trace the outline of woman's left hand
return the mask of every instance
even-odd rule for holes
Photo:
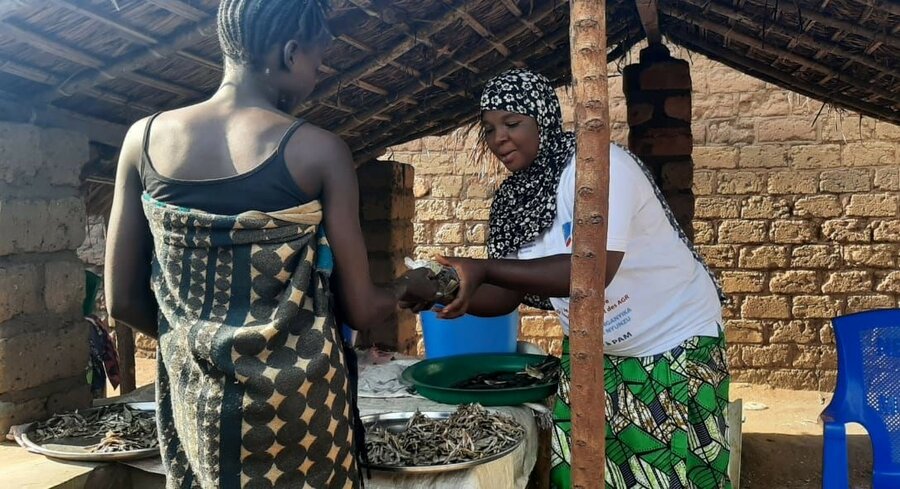
[[[461,316],[466,313],[470,302],[477,289],[483,284],[487,273],[486,261],[475,259],[451,257],[437,257],[436,261],[445,266],[453,267],[456,271],[460,280],[460,285],[456,297],[451,303],[444,306],[437,314],[443,319],[452,319]]]

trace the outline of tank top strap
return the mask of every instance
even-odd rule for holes
[[[298,129],[306,122],[305,119],[298,118],[285,132],[280,141],[277,150],[277,155],[283,158],[284,150],[287,144],[294,133]]]
[[[154,120],[163,112],[158,112],[152,115],[151,115],[146,124],[143,135],[142,144],[142,150],[139,169],[139,176],[142,183],[146,189],[144,182],[145,176],[145,168],[147,164],[149,143],[151,127]]]

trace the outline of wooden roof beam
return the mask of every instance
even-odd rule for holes
[[[208,17],[209,14],[182,1],[178,0],[144,0],[144,1],[178,16],[193,22],[200,21]]]
[[[59,77],[42,69],[6,59],[0,59],[0,71],[39,83],[46,85],[55,85],[62,81]],[[144,105],[139,102],[131,100],[124,96],[108,90],[101,91],[90,89],[83,92],[86,96],[118,105],[131,109],[136,109],[146,114],[155,112],[157,110]]]
[[[544,38],[545,34],[542,29],[526,17],[524,13],[513,0],[501,0],[501,2],[508,11],[516,18],[519,23],[529,29],[529,30],[540,38]],[[543,46],[553,49],[553,47],[547,44]]]
[[[389,104],[382,107],[377,107],[362,113],[358,113],[355,117],[335,129],[336,133],[343,134],[365,123],[370,118],[392,108],[397,104]],[[532,13],[533,21],[538,22],[555,12],[559,5],[554,2],[545,2]],[[448,63],[432,73],[430,78],[434,80],[440,80],[454,73],[460,69],[458,64]],[[411,83],[398,90],[397,95],[398,100],[416,95],[424,88]],[[556,48],[556,42],[562,42],[566,37],[551,36],[551,40],[546,37],[532,40],[539,42],[552,50]],[[501,39],[504,43],[522,34],[525,30],[520,27],[514,27],[502,34]],[[477,51],[464,60],[468,63],[474,63],[486,55],[490,51]],[[464,90],[453,90],[447,85],[446,91],[450,94],[456,96],[467,96]]]
[[[660,44],[662,40],[661,32],[659,26],[658,5],[657,0],[635,0],[640,20],[644,31],[650,45]]]
[[[389,136],[394,132],[403,129],[405,125],[410,124],[410,121],[418,121],[417,117],[432,113],[434,104],[427,105],[415,108],[399,117],[395,118],[399,121],[394,124],[380,127],[379,131]],[[470,83],[474,86],[481,86],[491,78],[506,70],[506,66],[501,65],[495,67],[489,72],[484,72],[475,80]],[[568,38],[569,34],[568,27],[565,26],[548,35],[548,40],[555,41],[561,41]],[[524,61],[524,59],[534,54],[533,48],[537,48],[538,43],[536,39],[528,46],[518,51],[521,53],[517,59]],[[464,97],[475,99],[475,96],[470,92],[461,91]],[[464,112],[472,112],[471,107],[464,107],[460,110]],[[355,148],[358,150],[372,149],[375,145],[371,144],[366,148]],[[419,122],[415,122],[417,131],[423,125]],[[438,114],[434,114],[434,119],[437,120],[442,116]],[[553,59],[550,64],[559,62],[559,59]],[[532,68],[540,71],[540,66],[532,66]],[[409,135],[408,131],[402,131],[404,135]],[[412,114],[412,118],[406,117]],[[341,132],[339,127],[336,131]],[[381,145],[382,148],[388,145]]]
[[[819,11],[810,9],[801,12],[805,20],[811,20],[834,29],[845,31],[873,42],[879,41],[896,49],[900,49],[900,40],[897,36],[887,35],[883,33],[874,31],[866,27],[853,22],[846,21],[824,14]],[[774,6],[766,0],[744,0],[760,8],[770,9],[776,8],[778,13],[788,9],[785,5],[779,4]],[[790,9],[795,8],[791,5]]]
[[[442,0],[445,5],[456,11],[467,25],[492,46],[494,50],[501,54],[505,58],[510,59],[512,55],[511,51],[504,43],[499,41],[484,25],[467,12],[465,8],[455,5],[453,0]],[[524,62],[516,61],[513,63],[518,67],[524,67]]]
[[[3,20],[15,14],[19,11],[25,6],[24,2],[11,1],[8,1],[0,3],[0,20]]]
[[[129,41],[140,45],[149,46],[158,44],[160,40],[149,34],[124,24],[115,19],[102,14],[86,7],[77,4],[70,0],[42,0],[55,5],[64,8],[100,23],[115,30],[125,39]],[[175,52],[178,56],[216,71],[222,72],[221,64],[183,50]]]
[[[837,104],[855,111],[871,115],[877,114],[894,123],[900,123],[900,112],[887,110],[882,106],[868,103],[851,96],[822,87],[812,83],[804,82],[769,65],[746,56],[736,57],[733,50],[715,46],[711,43],[700,44],[693,40],[693,35],[683,28],[675,28],[673,33],[678,34],[678,43],[694,51],[708,56],[731,67],[747,73],[754,74],[788,89],[816,99],[825,101],[834,100]],[[663,9],[663,14],[669,14]]]
[[[795,45],[802,45],[811,49],[828,52],[846,58],[850,61],[880,72],[900,77],[900,71],[889,66],[881,65],[870,59],[852,52],[837,44],[815,38],[805,33],[793,31],[778,23],[766,24],[766,31],[780,35],[790,40],[788,46]],[[686,2],[701,8],[705,12],[710,12],[728,18],[730,21],[745,25],[752,29],[760,31],[760,39],[765,39],[767,33],[762,31],[762,25],[755,19],[735,9],[719,4],[709,2],[705,0],[685,0]]]
[[[340,40],[368,54],[374,54],[377,50],[366,44],[346,34],[343,34],[336,37]],[[414,67],[395,61],[393,61],[388,64],[404,73],[417,77],[421,77],[421,72]],[[358,80],[353,83],[361,88],[386,97],[388,92],[385,89],[377,87],[361,80]],[[338,70],[332,69],[336,74]],[[368,88],[375,87],[375,89]]]
[[[205,38],[216,27],[214,17],[180,29],[157,45],[146,48],[134,55],[124,57],[114,61],[110,64],[78,75],[52,89],[42,92],[35,97],[34,102],[49,102],[66,95],[83,91],[96,85],[106,80],[127,74],[144,66],[150,62],[173,54]]]
[[[94,56],[38,34],[11,24],[0,22],[0,26],[12,33],[17,41],[28,43],[32,46],[58,57],[95,69],[102,69],[104,62]],[[149,76],[136,73],[123,73],[122,77],[160,90],[169,92],[183,97],[194,98],[203,96],[203,93],[188,87]]]
[[[52,127],[71,130],[85,134],[92,140],[104,144],[117,147],[121,145],[127,130],[126,126],[101,120],[54,107],[37,107],[17,101],[18,96],[10,94],[0,94],[0,114],[3,114],[2,119],[7,121],[33,124],[42,127]]]
[[[455,12],[450,12],[435,20],[415,38],[409,38],[396,44],[392,49],[376,57],[363,60],[344,72],[342,76],[333,78],[320,85],[309,98],[307,102],[297,109],[298,113],[312,108],[317,101],[330,97],[339,91],[342,85],[347,85],[348,81],[362,78],[376,72],[412,49],[422,41],[450,26],[459,18]]]
[[[806,66],[810,69],[816,71],[825,76],[833,75],[850,85],[873,93],[895,104],[900,102],[900,93],[875,85],[872,79],[864,80],[841,73],[837,73],[835,69],[817,61],[806,58],[769,43],[766,47],[766,52],[801,66]],[[726,39],[730,39],[741,43],[749,47],[757,46],[762,43],[761,39],[741,33],[726,26],[716,23],[696,14],[665,4],[659,7],[662,12],[671,17],[700,27],[721,36]]]
[[[480,71],[475,67],[457,59],[444,47],[440,46],[436,46],[430,38],[431,34],[425,35],[417,31],[402,19],[408,18],[408,15],[397,7],[393,6],[378,10],[375,9],[368,0],[347,0],[368,15],[381,21],[391,28],[400,30],[407,38],[417,42],[436,51],[461,67],[477,74]]]

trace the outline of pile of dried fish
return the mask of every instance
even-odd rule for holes
[[[30,436],[33,441],[37,443],[44,441],[68,438],[102,438],[97,444],[87,447],[91,453],[110,453],[158,447],[157,430],[154,413],[129,409],[125,404],[115,404],[88,411],[84,414],[78,412],[58,414],[45,421],[36,424]]]
[[[440,465],[478,460],[504,451],[516,445],[524,436],[525,430],[517,421],[506,415],[491,412],[478,404],[461,405],[449,418],[441,420],[428,418],[418,412],[410,419],[405,430],[395,434],[376,425],[369,429],[366,435],[366,445],[370,464],[378,466],[403,467]]]
[[[500,371],[479,374],[451,385],[451,388],[480,390],[487,389],[510,388],[526,387],[554,383],[558,381],[560,368],[560,360],[549,354],[543,362],[533,365],[526,366],[524,370],[516,372]]]

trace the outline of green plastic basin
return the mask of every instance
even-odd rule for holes
[[[440,403],[453,404],[479,403],[485,406],[517,405],[528,402],[539,402],[556,393],[557,389],[556,382],[525,387],[503,388],[488,390],[474,390],[453,388],[449,386],[477,375],[499,371],[515,372],[522,371],[527,366],[541,363],[547,358],[543,355],[512,353],[508,354],[476,354],[445,357],[421,361],[405,369],[402,375],[403,381],[415,387],[416,391],[424,397]]]

